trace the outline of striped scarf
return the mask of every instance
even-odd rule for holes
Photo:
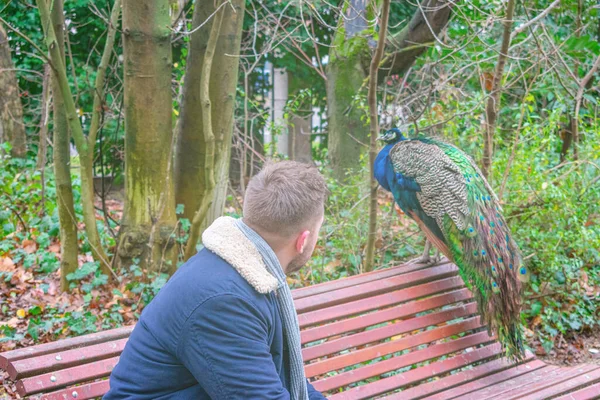
[[[300,332],[297,314],[294,305],[291,292],[287,284],[286,278],[281,265],[276,255],[270,246],[261,236],[248,226],[239,218],[235,223],[241,232],[254,244],[261,255],[269,272],[277,279],[278,283],[277,296],[276,296],[280,314],[283,322],[284,335],[287,342],[289,351],[290,369],[290,394],[292,400],[308,400],[308,392],[301,350]]]

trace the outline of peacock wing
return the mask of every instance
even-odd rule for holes
[[[468,206],[465,179],[460,169],[444,152],[439,146],[419,140],[407,140],[398,143],[390,150],[390,156],[395,172],[415,180],[419,185],[421,189],[417,194],[420,205],[424,212],[435,220],[440,228],[443,229],[443,217],[448,215],[460,230],[466,229],[466,219],[470,211]]]

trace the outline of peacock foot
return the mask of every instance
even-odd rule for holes
[[[425,266],[431,266],[437,264],[441,259],[440,253],[438,249],[435,249],[435,255],[432,257],[430,254],[430,252],[432,245],[427,239],[425,246],[423,254],[419,257],[408,261],[408,264],[421,264]]]

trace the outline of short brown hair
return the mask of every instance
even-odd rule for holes
[[[325,200],[328,193],[326,182],[315,166],[293,161],[268,162],[259,173],[250,180],[245,195],[243,209],[244,218],[245,222],[271,233],[275,233],[288,236],[308,227],[317,217],[321,216]]]

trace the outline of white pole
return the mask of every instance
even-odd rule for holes
[[[284,119],[284,109],[288,99],[288,74],[285,68],[275,68],[273,77],[274,81],[273,89],[274,103],[274,125],[279,133],[277,137],[277,153],[285,156],[289,155],[289,137],[287,125]]]

